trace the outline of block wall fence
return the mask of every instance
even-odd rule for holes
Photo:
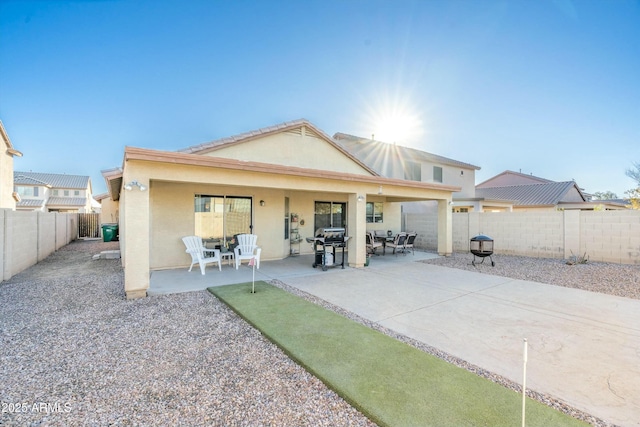
[[[49,255],[77,238],[77,214],[71,213],[55,213],[14,211],[0,208],[0,272],[2,272],[2,280],[8,280],[16,274],[44,259]]]
[[[484,234],[494,239],[494,253],[499,254],[516,255],[532,257],[566,259],[574,255],[579,256],[586,255],[592,261],[640,265],[640,210],[602,211],[588,211],[568,210],[549,212],[489,212],[453,213],[453,250],[457,252],[468,252],[470,239],[479,234]],[[428,250],[437,250],[437,219],[430,214],[411,213],[404,215],[403,228],[408,231],[418,231],[419,237],[416,241],[416,247]]]

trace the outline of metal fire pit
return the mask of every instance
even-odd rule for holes
[[[491,265],[495,267],[495,263],[492,258],[494,244],[494,240],[492,238],[485,235],[478,235],[470,239],[470,251],[474,256],[472,263],[475,267],[475,262],[476,256],[482,259],[481,263],[483,263],[485,258],[489,257],[491,261]]]

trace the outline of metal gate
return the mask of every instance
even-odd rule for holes
[[[89,238],[96,238],[100,237],[100,213],[78,213],[78,238],[86,237]]]

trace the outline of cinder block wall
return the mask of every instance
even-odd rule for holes
[[[2,280],[7,280],[16,274],[44,259],[56,250],[77,238],[77,214],[72,214],[14,211],[5,209],[0,211],[0,248]]]
[[[611,262],[627,264],[640,264],[640,211],[635,210],[613,211],[570,211],[453,213],[453,250],[459,252],[468,252],[469,242],[474,235],[484,234],[494,238],[494,253],[534,257],[555,258],[567,258],[572,255],[587,255],[591,261]],[[416,239],[416,246],[422,249],[437,250],[437,216],[428,212],[406,214],[404,219],[405,229],[417,231],[422,238]]]
[[[585,211],[580,214],[580,253],[588,255],[590,260],[606,262],[612,262],[630,264],[640,264],[640,211]]]

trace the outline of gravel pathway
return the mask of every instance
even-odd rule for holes
[[[450,257],[443,257],[422,261],[431,264],[518,279],[550,284],[635,299],[640,299],[640,265],[627,265],[610,263],[592,262],[571,265],[567,264],[567,260],[503,255],[492,255],[496,266],[492,267],[489,258],[485,258],[484,263],[480,264],[481,258],[476,258],[476,266],[472,265],[473,255],[466,253],[455,253]]]
[[[45,260],[0,285],[0,426],[156,425],[221,426],[375,426],[371,422],[302,368],[206,291],[153,297],[126,301],[122,290],[123,274],[119,260],[91,260],[91,256],[103,250],[117,248],[117,243],[76,241],[61,249]]]

